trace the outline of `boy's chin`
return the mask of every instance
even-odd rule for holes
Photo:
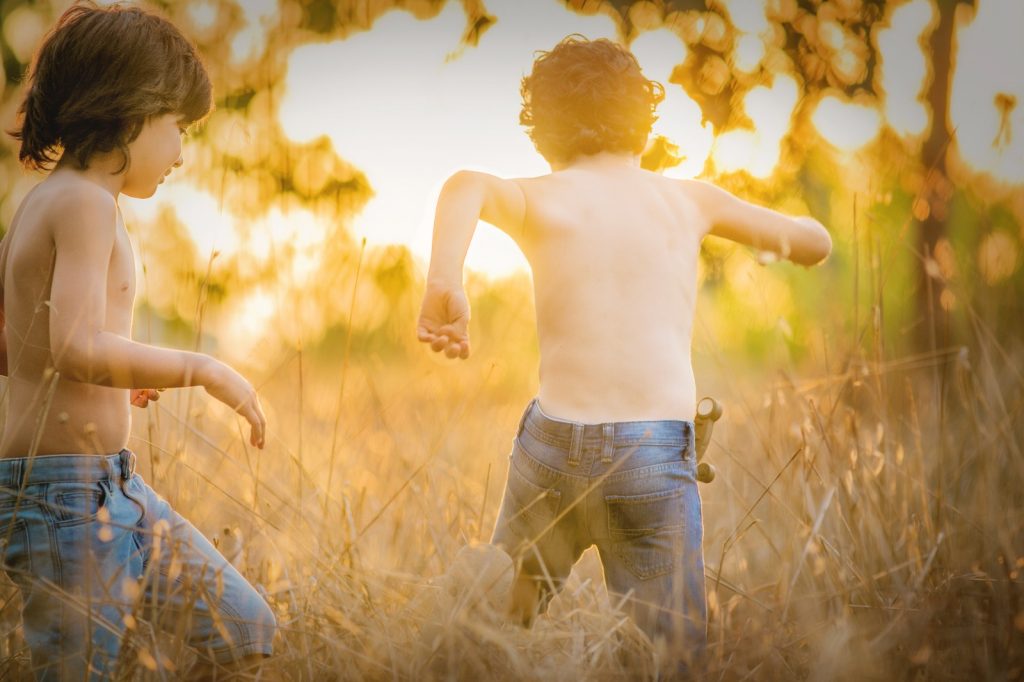
[[[159,184],[148,187],[127,187],[123,188],[121,193],[129,197],[139,199],[146,199],[152,197],[156,192]]]

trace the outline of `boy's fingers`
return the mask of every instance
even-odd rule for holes
[[[250,408],[246,416],[251,425],[251,433],[250,442],[252,445],[262,449],[264,444],[265,422],[262,418],[262,415]]]
[[[459,329],[454,325],[444,325],[439,329],[440,333],[455,341],[461,342],[466,339],[466,335],[465,331]]]
[[[443,335],[433,337],[435,338],[430,342],[431,348],[434,352],[439,352],[444,350],[448,344],[448,337]]]
[[[460,345],[460,351],[459,355],[460,359],[467,359],[470,354],[469,342],[462,342]]]
[[[446,357],[453,359],[459,356],[461,351],[459,344],[449,344],[445,349],[445,353]]]
[[[147,401],[156,401],[160,399],[160,394],[158,390],[154,389],[147,389],[146,394]]]

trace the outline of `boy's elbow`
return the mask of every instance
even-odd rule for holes
[[[452,174],[445,182],[442,188],[442,193],[447,194],[463,192],[473,188],[478,187],[481,183],[481,176],[478,172],[466,170],[459,170]]]
[[[830,254],[832,250],[832,243],[831,238],[825,231],[823,233],[810,250],[806,260],[802,264],[808,266],[816,265],[824,261]]]
[[[97,361],[95,349],[86,347],[81,341],[73,341],[59,345],[53,345],[52,348],[61,350],[53,352],[53,367],[64,379],[84,383],[97,383],[97,374],[96,369]]]
[[[70,349],[67,349],[59,353],[53,354],[53,367],[63,378],[74,381],[83,381],[83,378],[88,375],[87,362],[84,362],[79,354]]]
[[[804,247],[791,255],[791,259],[798,264],[806,266],[812,266],[820,263],[826,259],[832,250],[832,240],[830,235],[823,225],[816,220],[808,218],[802,220],[808,232]]]

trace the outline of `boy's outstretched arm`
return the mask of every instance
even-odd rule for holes
[[[522,225],[525,213],[525,199],[517,182],[477,172],[460,171],[448,179],[439,196],[435,216],[432,249],[425,294],[417,327],[417,337],[421,342],[428,343],[435,352],[443,352],[450,358],[468,358],[470,351],[468,328],[470,308],[463,286],[463,271],[465,259],[478,221],[483,220],[507,232],[517,233]]]
[[[64,379],[117,388],[203,386],[210,395],[231,407],[250,422],[252,445],[263,448],[266,421],[255,390],[244,378],[227,365],[203,354],[153,347],[106,330],[108,271],[117,233],[116,208],[113,198],[100,191],[76,190],[60,200],[67,205],[54,207],[54,215],[67,216],[54,222],[52,226],[56,253],[49,305],[50,345],[55,367]]]
[[[809,266],[820,262],[831,253],[832,243],[829,234],[820,222],[810,217],[790,217],[773,210],[750,203],[708,183],[697,181],[685,181],[695,190],[692,194],[699,201],[703,213],[708,217],[710,234],[777,254],[798,264]]]

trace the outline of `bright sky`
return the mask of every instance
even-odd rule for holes
[[[520,78],[530,70],[535,50],[550,47],[569,33],[580,32],[592,38],[615,36],[615,26],[608,17],[580,17],[555,4],[531,3],[528,13],[517,0],[488,1],[488,9],[500,19],[484,36],[478,48],[467,48],[460,58],[446,59],[457,48],[466,23],[460,4],[452,2],[427,26],[406,12],[393,11],[378,19],[371,30],[338,42],[300,47],[291,58],[280,118],[288,137],[303,142],[327,133],[339,155],[363,170],[377,194],[355,222],[356,233],[372,243],[405,242],[421,257],[429,254],[433,205],[443,180],[459,169],[469,168],[506,176],[531,176],[549,171],[518,124]],[[471,268],[503,273],[521,266],[522,258],[514,244],[497,230],[485,225],[479,229],[468,259]]]
[[[1024,3],[1019,0],[980,0],[977,15],[972,23],[961,28],[958,34],[959,50],[958,68],[953,80],[950,113],[952,124],[956,127],[960,153],[966,162],[976,170],[989,172],[996,178],[1015,184],[1024,183],[1024,44],[1019,37],[1024,25]],[[1009,128],[1001,129],[1002,120],[994,99],[1001,93],[1008,95],[1016,104],[1009,116]]]
[[[569,33],[614,38],[616,28],[607,16],[580,16],[553,2],[524,4],[518,0],[488,0],[487,7],[499,20],[483,36],[478,47],[458,48],[466,20],[459,3],[449,2],[437,18],[423,23],[404,11],[393,10],[377,20],[372,29],[343,40],[300,47],[291,55],[280,119],[287,135],[300,143],[327,134],[339,155],[364,172],[377,193],[353,223],[357,236],[365,236],[369,244],[404,243],[423,259],[429,254],[432,209],[442,182],[453,172],[466,167],[505,176],[530,176],[549,171],[518,123],[520,78],[530,70],[536,49],[548,49]],[[1024,24],[1024,3],[1013,0],[980,0],[975,21],[959,28],[959,65],[953,84],[951,117],[958,130],[961,154],[971,167],[1010,182],[1024,183],[1024,81],[1012,64],[1024,64],[1024,47],[1012,30]],[[741,102],[755,128],[725,132],[716,138],[710,127],[700,125],[700,110],[680,87],[666,83],[672,68],[686,58],[687,46],[667,28],[639,35],[631,47],[648,76],[667,84],[655,131],[677,142],[688,159],[670,175],[691,177],[701,172],[710,156],[719,171],[745,170],[759,178],[773,173],[798,97],[798,82],[785,74],[749,92]],[[825,92],[812,110],[812,120],[824,139],[844,153],[853,153],[875,139],[884,123],[901,135],[916,136],[927,130],[929,112],[923,103],[922,86],[929,67],[919,43],[933,18],[934,6],[929,0],[915,0],[890,6],[885,27],[877,33],[882,67],[877,85],[884,94],[877,106],[849,101],[838,92]],[[221,212],[212,198],[183,179],[163,187],[157,201],[138,206],[143,216],[155,214],[159,203],[173,205],[194,236],[201,254],[213,248],[231,252],[243,234],[236,219]],[[468,258],[468,267],[500,276],[525,265],[513,242],[492,227],[481,225]],[[740,29],[738,59],[755,64],[764,51],[760,35],[766,25],[761,3],[730,0],[731,21]],[[244,3],[248,26],[233,42],[234,58],[242,59],[262,45],[264,31],[277,4],[271,0]],[[1000,134],[1001,117],[995,103],[998,92],[1016,98],[1009,129]],[[279,223],[317,221],[316,217],[276,214],[267,218],[266,232],[277,235]],[[203,4],[197,4],[195,21],[202,21]]]

